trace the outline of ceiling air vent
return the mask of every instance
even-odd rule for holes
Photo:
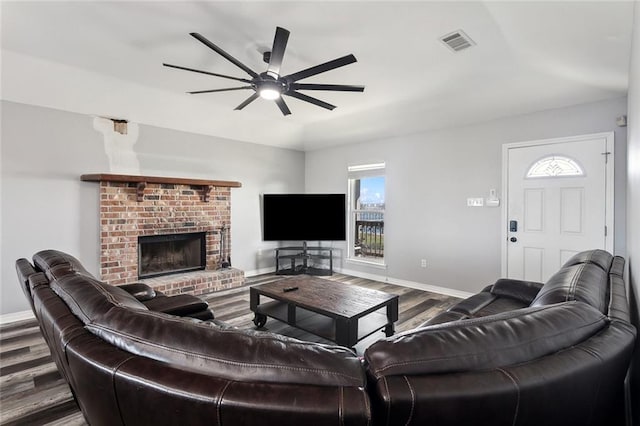
[[[456,52],[463,50],[475,45],[475,42],[467,35],[461,30],[460,30],[447,34],[439,39],[449,48],[453,51]]]

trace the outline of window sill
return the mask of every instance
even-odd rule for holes
[[[383,262],[377,262],[369,260],[359,258],[355,258],[351,257],[345,259],[346,263],[348,263],[368,266],[380,269],[386,269],[387,265]]]

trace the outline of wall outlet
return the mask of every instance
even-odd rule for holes
[[[422,268],[426,268],[427,266],[427,260],[425,259],[421,259],[421,266]]]

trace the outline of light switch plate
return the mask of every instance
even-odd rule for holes
[[[467,198],[467,206],[470,207],[483,207],[484,205],[484,198]]]

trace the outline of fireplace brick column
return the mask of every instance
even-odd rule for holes
[[[220,246],[221,230],[223,223],[227,229],[226,254],[230,256],[231,214],[231,188],[205,185],[193,185],[177,183],[145,183],[108,180],[100,180],[100,274],[103,281],[115,285],[138,281],[138,236],[196,232],[206,232],[206,271],[197,271],[141,280],[168,294],[187,292],[198,294],[242,284],[244,277],[243,272],[236,269],[218,270],[221,260]]]

